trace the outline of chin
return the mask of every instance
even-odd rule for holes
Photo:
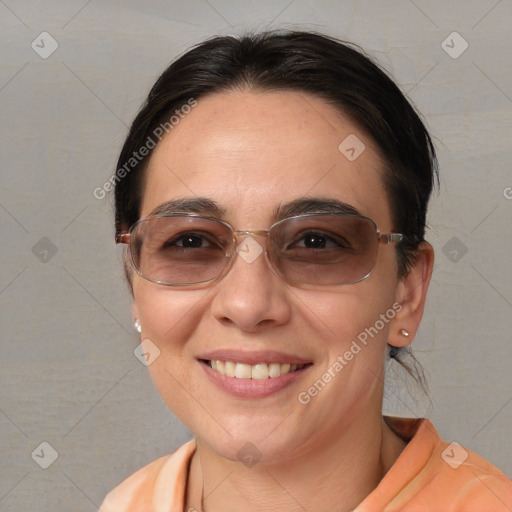
[[[241,462],[249,468],[257,464],[271,465],[289,461],[297,456],[297,444],[292,438],[284,439],[286,438],[263,439],[255,437],[253,432],[242,432],[232,436],[225,434],[222,438],[209,436],[201,437],[199,439],[210,447],[217,455],[234,462]]]

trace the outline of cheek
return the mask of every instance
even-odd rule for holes
[[[164,352],[173,352],[182,350],[185,346],[188,339],[197,325],[208,290],[195,290],[177,291],[157,285],[143,283],[139,281],[134,283],[134,298],[142,327],[142,337],[151,339]]]
[[[395,315],[394,305],[394,294],[390,288],[385,286],[381,287],[367,286],[368,280],[345,287],[344,291],[333,292],[309,297],[305,295],[301,299],[305,306],[304,313],[308,317],[307,321],[313,329],[331,349],[343,349],[350,340],[357,339],[360,334],[367,332],[370,328],[376,338],[374,327],[381,333],[386,334],[389,327],[389,323]]]
[[[195,427],[190,421],[190,390],[194,388],[193,377],[190,366],[193,347],[189,340],[194,339],[194,335],[204,314],[204,305],[207,300],[208,290],[198,290],[176,291],[155,285],[135,281],[134,286],[134,298],[142,327],[141,339],[150,340],[158,348],[159,354],[148,366],[148,370],[156,388],[169,409],[174,413],[190,428]]]
[[[298,418],[297,426],[307,439],[304,444],[313,446],[327,435],[334,435],[345,428],[358,416],[380,410],[382,390],[384,381],[384,364],[389,324],[396,312],[393,308],[394,296],[383,286],[376,286],[377,279],[351,285],[336,292],[323,293],[301,292],[299,298],[300,307],[296,312],[296,319],[300,319],[299,329],[301,342],[314,349],[317,359],[311,375],[304,381],[292,405]]]
[[[172,405],[168,399],[173,396],[178,399],[173,378],[187,386],[188,378],[186,370],[190,361],[191,347],[189,341],[194,338],[194,334],[204,313],[203,306],[208,290],[182,291],[172,290],[149,283],[137,283],[134,287],[134,298],[142,328],[141,336],[143,340],[149,340],[156,346],[159,356],[147,367],[158,390],[168,405]]]
[[[305,305],[304,314],[309,333],[315,338],[321,358],[315,374],[315,378],[320,378],[328,372],[335,374],[337,378],[331,378],[327,375],[326,380],[332,381],[329,393],[325,393],[325,400],[336,399],[336,394],[342,391],[346,399],[350,401],[371,392],[373,388],[380,385],[378,381],[383,379],[385,357],[390,324],[396,313],[396,305],[393,294],[388,286],[375,286],[378,279],[358,283],[336,293],[322,294],[315,297],[303,297]]]

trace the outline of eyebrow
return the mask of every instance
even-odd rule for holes
[[[162,215],[176,213],[196,213],[206,215],[213,217],[222,217],[225,213],[225,209],[221,207],[218,203],[206,197],[187,198],[186,197],[167,201],[154,208],[150,214],[150,216],[157,215]]]
[[[292,216],[308,213],[323,213],[330,214],[334,213],[343,214],[362,215],[354,206],[330,197],[303,197],[280,205],[275,209],[274,216],[276,221]]]
[[[362,215],[353,205],[328,197],[303,197],[281,204],[274,210],[273,215],[275,222],[285,218],[297,215],[309,213],[324,213],[329,214],[336,213],[341,214]],[[171,214],[178,213],[193,213],[205,215],[215,218],[221,218],[226,214],[226,209],[220,206],[220,204],[210,198],[204,197],[188,198],[187,197],[167,201],[157,206],[150,214],[150,216]]]

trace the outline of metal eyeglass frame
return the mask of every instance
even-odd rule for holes
[[[383,244],[387,245],[404,241],[405,235],[393,232],[383,234],[372,219],[361,215],[348,213],[329,213],[317,212],[300,214],[281,219],[272,224],[268,230],[236,230],[228,223],[220,219],[199,214],[186,212],[174,212],[147,216],[140,219],[132,225],[128,232],[115,234],[115,244],[127,244],[130,252],[130,262],[136,273],[146,280],[163,286],[182,287],[199,287],[209,285],[223,278],[229,271],[234,261],[234,255],[239,243],[239,237],[252,235],[268,237],[271,231],[280,224],[293,219],[319,216],[354,217],[368,221],[374,226],[378,244]],[[222,271],[215,277],[209,280],[196,283],[169,283],[152,279],[144,275],[136,266],[131,249],[131,237],[133,232],[140,223],[149,221],[154,218],[164,218],[166,217],[193,217],[216,222],[224,225],[232,233],[233,247],[232,253],[226,255],[227,262]],[[358,283],[369,277],[375,267],[376,259],[370,271],[357,280],[341,284],[321,285],[294,282],[286,279],[275,266],[268,255],[268,250],[264,249],[265,256],[270,267],[279,277],[289,284],[301,288],[317,288],[339,286]]]

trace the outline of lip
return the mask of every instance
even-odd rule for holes
[[[261,351],[244,351],[229,349],[218,349],[211,352],[202,354],[197,357],[198,360],[212,360],[231,361],[236,363],[240,363],[253,365],[261,363],[277,363],[284,364],[289,363],[291,364],[304,365],[312,362],[311,361],[300,357],[282,352],[269,350]]]
[[[225,392],[235,397],[242,398],[263,398],[274,394],[293,384],[296,380],[301,378],[308,370],[312,364],[308,364],[301,369],[278,377],[260,380],[252,379],[241,379],[234,377],[228,377],[213,370],[208,364],[203,361],[199,361],[199,363],[212,383]]]

